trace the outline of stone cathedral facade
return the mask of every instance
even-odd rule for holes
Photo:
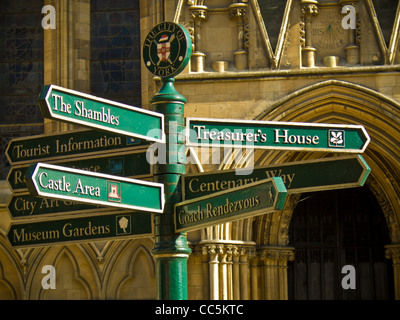
[[[185,117],[349,124],[363,125],[372,139],[363,156],[372,171],[363,187],[289,195],[283,210],[190,232],[187,236],[192,251],[188,260],[188,299],[258,300],[335,299],[400,299],[400,56],[399,52],[400,4],[395,0],[114,0],[12,0],[3,2],[0,11],[0,82],[0,130],[2,154],[0,185],[0,299],[152,299],[156,297],[155,266],[151,251],[154,245],[154,238],[92,242],[54,246],[13,249],[7,241],[7,233],[11,220],[8,210],[11,193],[7,180],[10,165],[3,153],[12,138],[74,130],[75,126],[42,118],[37,103],[37,97],[43,84],[53,84],[151,110],[150,100],[160,87],[160,81],[147,71],[141,57],[143,40],[151,28],[162,21],[176,22],[186,27],[192,37],[193,52],[189,66],[176,78],[175,89],[186,97]],[[188,153],[187,173],[222,170],[339,156],[333,153],[265,150],[239,153],[219,153],[213,149],[195,148]],[[43,265],[53,265],[56,271],[56,290],[46,290],[41,286]],[[342,267],[352,265],[355,271],[355,289],[344,289]],[[40,11],[46,4],[55,7],[55,28],[43,28],[42,23],[48,13]]]

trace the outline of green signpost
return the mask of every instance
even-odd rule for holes
[[[216,192],[210,195],[182,202],[175,205],[175,222],[176,232],[185,232],[231,221],[245,218],[277,210],[283,209],[287,191],[281,177],[275,177],[273,178],[259,181],[224,191]]]
[[[109,155],[114,152],[122,152],[134,150],[140,147],[146,148],[149,146],[149,142],[143,140],[112,133],[93,130],[76,130],[62,133],[46,134],[17,138],[11,140],[8,145],[5,153],[11,165],[20,165],[34,162],[52,160],[52,161],[60,159],[81,157],[105,154]]]
[[[12,223],[7,233],[7,237],[10,243],[13,248],[36,246],[47,246],[53,244],[64,244],[84,242],[88,242],[96,240],[112,240],[148,237],[153,236],[153,229],[152,216],[147,213],[137,212],[118,212],[118,214],[110,214],[95,216],[46,221],[28,222],[22,222]]]
[[[75,169],[43,163],[39,163],[31,166],[27,174],[27,185],[32,195],[86,203],[96,205],[102,205],[121,208],[154,212],[162,213],[164,206],[164,188],[163,184],[104,174]]]
[[[210,146],[221,147],[226,146],[242,148],[272,149],[281,150],[314,151],[360,153],[364,152],[370,140],[370,139],[364,127],[360,125],[327,124],[313,123],[280,122],[270,121],[217,119],[192,118],[186,118],[187,146]]]
[[[53,85],[45,85],[42,89],[38,101],[43,116],[49,118],[91,127],[97,129],[156,142],[165,142],[164,129],[164,116],[158,113],[90,95],[72,90]]]
[[[184,69],[190,59],[192,48],[191,38],[187,30],[180,25],[170,22],[163,22],[154,27],[148,34],[144,41],[143,52],[144,63],[150,72],[162,78],[162,86],[158,93],[150,100],[156,111],[165,115],[166,157],[168,163],[155,165],[154,172],[154,181],[165,183],[165,196],[166,200],[164,213],[160,215],[156,214],[154,218],[155,222],[155,245],[152,253],[155,259],[156,269],[156,286],[158,299],[173,300],[187,300],[187,260],[191,251],[187,243],[186,234],[175,232],[174,223],[174,205],[181,201],[180,176],[185,173],[185,141],[177,134],[184,129],[184,106],[186,99],[176,91],[173,85],[174,79],[172,78]]]
[[[115,175],[128,177],[143,178],[150,178],[152,175],[152,168],[146,158],[146,149],[139,147],[139,149],[134,151],[128,151],[121,153],[113,153],[106,155],[103,154],[95,156],[82,157],[74,159],[68,159],[51,161],[52,164],[89,171]],[[7,181],[11,190],[14,192],[28,192],[25,178],[30,165],[23,165],[21,166],[13,166],[10,171],[7,177]]]
[[[300,193],[363,186],[371,170],[361,155],[352,155],[350,156],[334,157],[328,158],[286,163],[275,165],[270,165],[252,168],[250,172],[248,168],[191,174],[182,176],[182,181],[183,199],[188,200],[208,195],[217,192],[227,190],[272,177],[281,177],[287,189],[287,193]]]

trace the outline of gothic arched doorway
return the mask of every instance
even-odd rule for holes
[[[385,260],[384,246],[390,243],[388,228],[383,214],[376,199],[367,186],[366,187],[303,194],[293,213],[289,232],[290,246],[295,247],[295,260],[289,263],[288,276],[288,291],[289,299],[379,299],[394,299],[393,280],[393,271],[391,260]],[[352,265],[355,269],[356,289],[342,289],[342,280],[348,273],[341,274],[344,265]]]

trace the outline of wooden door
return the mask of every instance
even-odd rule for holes
[[[323,300],[336,299],[342,300],[353,299],[393,299],[394,295],[393,286],[393,271],[391,261],[386,259],[384,253],[384,246],[390,243],[387,226],[384,216],[372,192],[367,187],[303,194],[293,213],[289,233],[291,246],[295,247],[295,260],[289,264],[288,275],[288,281],[289,299]],[[354,266],[356,288],[345,290],[342,286],[342,279],[350,273],[342,273],[342,268],[346,265]]]

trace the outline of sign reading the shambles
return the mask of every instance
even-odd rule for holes
[[[42,88],[38,101],[43,116],[48,118],[70,122],[90,127],[101,130],[162,143],[165,142],[164,125],[164,115],[162,114],[97,97],[76,91],[53,85],[47,85]]]
[[[199,229],[210,226],[266,213],[271,211],[283,209],[287,191],[281,178],[274,178],[263,180],[240,187],[221,192],[217,192],[210,195],[182,202],[175,205],[175,228],[176,232],[184,232]]]
[[[87,217],[71,218],[58,220],[31,222],[24,222],[12,223],[8,231],[7,236],[10,243],[13,248],[20,247],[43,246],[51,244],[56,244],[75,243],[109,239],[114,240],[130,238],[134,238],[149,237],[153,236],[153,229],[152,216],[147,213],[137,212],[132,212],[124,213],[120,212],[117,214],[111,214]]]
[[[351,125],[331,124],[284,122],[217,119],[186,118],[187,146],[214,146],[221,147],[225,145],[231,147],[287,150],[341,152],[362,153],[366,148],[370,139],[364,127],[360,125]]]
[[[27,186],[32,195],[81,202],[96,205],[102,205],[128,209],[139,210],[162,213],[164,206],[164,185],[160,183],[156,183],[116,176],[80,170],[42,163],[38,163],[30,167],[27,174]]]

